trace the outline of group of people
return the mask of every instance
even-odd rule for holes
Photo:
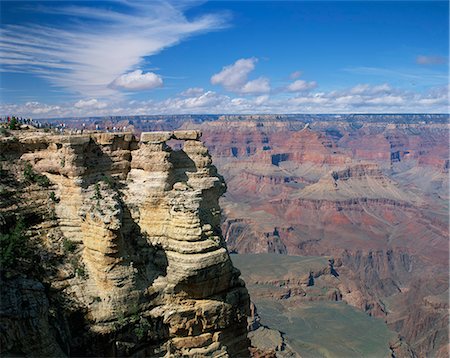
[[[63,133],[67,132],[70,134],[81,134],[88,130],[92,130],[92,125],[91,128],[87,128],[86,123],[82,123],[81,128],[69,127],[71,128],[65,128],[67,127],[65,122],[55,123],[42,122],[31,118],[26,118],[15,116],[0,116],[0,123],[6,124],[9,126],[12,122],[15,126],[19,127],[22,125],[29,125],[39,129],[51,129],[59,133]],[[106,126],[102,127],[98,124],[95,124],[95,131],[118,132],[127,132],[127,126]]]
[[[111,127],[107,126],[103,129],[107,132],[126,132],[127,130],[127,126],[117,127],[115,126]],[[96,130],[100,130],[100,127],[97,123],[96,128]]]
[[[5,123],[9,125],[10,124],[14,122],[17,126],[24,125],[28,125],[32,126],[36,128],[50,128],[53,126],[49,123],[44,123],[38,120],[16,116],[0,116],[0,123]]]

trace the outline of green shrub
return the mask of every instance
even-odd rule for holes
[[[27,236],[25,234],[25,225],[22,219],[19,219],[16,223],[14,228],[5,234],[0,234],[0,266],[1,270],[6,270],[13,266],[17,259],[26,257],[29,253],[28,240]]]
[[[85,269],[84,266],[79,266],[75,268],[75,275],[81,278],[85,279],[87,278],[87,274]]]
[[[50,200],[56,203],[58,200],[56,197],[55,192],[51,191],[53,192],[50,192],[49,197]]]
[[[100,186],[97,182],[95,185],[95,191],[94,198],[98,200],[100,200],[102,198],[100,190]]]
[[[135,334],[140,341],[147,333],[151,328],[151,326],[147,320],[142,318],[138,321],[140,322],[135,326],[134,331]]]
[[[17,121],[15,117],[12,117],[12,118],[9,124],[9,129],[14,130],[16,129],[18,125]]]
[[[71,265],[73,269],[76,276],[84,279],[88,278],[88,274],[83,264],[81,263],[80,262],[78,257],[73,256],[70,260],[69,262]]]
[[[63,246],[64,252],[68,253],[72,253],[74,252],[76,248],[76,244],[73,242],[65,238],[64,238],[63,242]]]
[[[108,176],[104,175],[102,179],[103,182],[108,185],[109,188],[113,189],[114,187],[114,183],[112,178]]]
[[[94,193],[92,197],[91,198],[92,200],[96,200],[96,206],[95,206],[97,210],[100,210],[100,201],[102,198],[101,191],[99,183],[96,183],[94,189]]]
[[[44,187],[48,187],[50,186],[50,182],[48,178],[44,175],[41,175],[35,172],[32,167],[30,163],[26,162],[25,165],[23,173],[24,178],[29,182],[38,184],[40,186]]]
[[[34,181],[34,176],[35,174],[30,163],[26,162],[25,165],[23,173],[24,177],[27,181]]]
[[[50,186],[50,182],[48,178],[44,175],[42,175],[36,174],[35,178],[35,182],[40,186],[44,187],[48,187]]]

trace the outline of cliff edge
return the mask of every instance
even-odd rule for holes
[[[1,167],[0,178],[0,227],[2,238],[0,349],[2,354],[70,356],[133,356],[248,357],[247,320],[249,313],[249,296],[238,270],[233,267],[221,232],[219,198],[226,190],[226,185],[214,166],[198,131],[151,132],[142,133],[139,141],[130,133],[96,133],[58,137],[47,133],[22,131],[0,138]],[[169,146],[174,142],[183,149],[175,150]]]

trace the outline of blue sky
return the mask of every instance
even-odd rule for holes
[[[1,1],[0,60],[0,114],[16,114],[40,117],[177,113],[259,113],[444,112],[448,111],[448,1],[310,1],[272,2],[268,1],[204,2],[106,2],[72,1],[50,2]]]

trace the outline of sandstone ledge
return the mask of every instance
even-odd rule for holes
[[[35,171],[50,178],[50,191],[59,199],[52,203],[55,224],[47,225],[53,231],[39,233],[51,240],[74,242],[76,249],[67,259],[78,261],[84,272],[82,276],[68,274],[68,262],[58,268],[54,278],[50,279],[52,290],[71,299],[75,307],[79,307],[90,333],[85,336],[82,344],[121,356],[134,355],[157,356],[190,356],[217,355],[242,357],[249,355],[245,316],[249,314],[249,299],[247,291],[229,257],[220,228],[220,210],[218,199],[227,190],[224,181],[213,165],[207,149],[200,140],[201,132],[197,131],[143,132],[139,141],[130,133],[87,133],[80,135],[54,135],[26,133],[15,141],[0,140],[0,151],[20,165],[25,161],[30,163]],[[183,141],[183,149],[176,150],[169,147],[171,139]],[[68,325],[64,337],[70,337],[74,334]],[[72,344],[70,340],[60,349],[64,352]],[[143,332],[137,342],[135,332]],[[50,331],[41,334],[53,335]]]

